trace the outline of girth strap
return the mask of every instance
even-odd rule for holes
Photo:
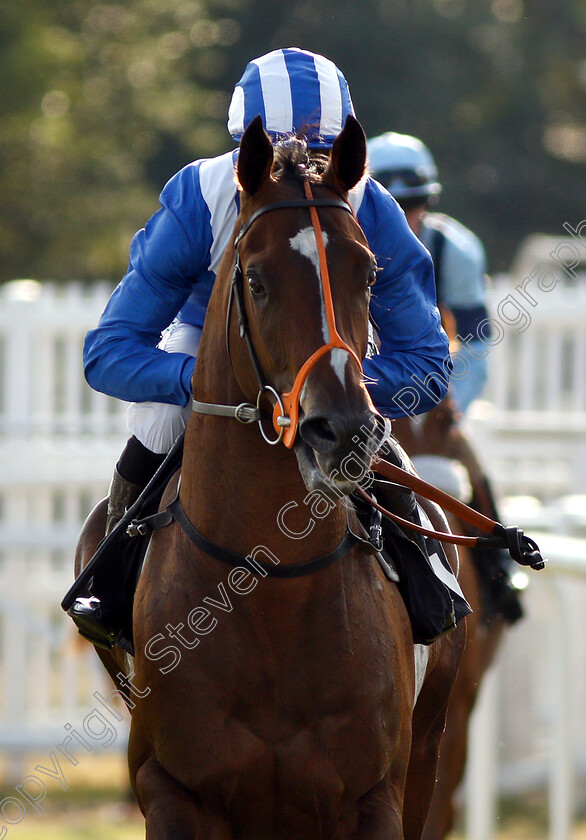
[[[134,523],[128,529],[129,535],[138,535],[167,526],[174,520],[179,525],[191,542],[209,556],[234,567],[244,567],[254,574],[263,577],[271,577],[285,579],[300,577],[320,571],[333,565],[345,555],[356,544],[363,540],[348,530],[341,542],[329,553],[300,564],[286,565],[278,565],[262,562],[250,556],[245,556],[222,547],[212,542],[199,532],[189,520],[178,496],[165,508],[165,510]]]

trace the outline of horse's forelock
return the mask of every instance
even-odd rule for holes
[[[286,178],[292,180],[302,180],[309,176],[313,181],[320,178],[327,165],[328,159],[327,155],[311,152],[307,148],[305,141],[297,136],[292,136],[291,138],[276,144],[272,173],[275,178],[279,179]]]

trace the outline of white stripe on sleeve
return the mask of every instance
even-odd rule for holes
[[[212,246],[210,252],[210,269],[216,274],[222,257],[227,247],[237,216],[237,210],[235,198],[237,191],[233,152],[229,152],[217,158],[206,160],[200,165],[199,173],[200,185],[203,198],[210,212],[212,233]]]

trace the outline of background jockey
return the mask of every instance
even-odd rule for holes
[[[483,338],[488,339],[486,297],[486,260],[484,248],[479,238],[461,223],[447,215],[428,211],[436,202],[441,190],[436,165],[428,148],[418,138],[393,132],[388,132],[368,141],[368,155],[371,174],[386,187],[403,209],[410,227],[430,252],[434,263],[437,297],[444,327],[448,333],[455,374],[451,379],[452,395],[460,411],[465,412],[472,401],[480,395],[487,380],[487,348],[477,332],[480,324]]]
[[[370,172],[393,196],[404,211],[408,224],[430,252],[434,263],[438,303],[443,323],[450,340],[450,349],[454,367],[450,382],[450,394],[437,407],[431,410],[422,423],[412,423],[405,419],[393,423],[394,432],[410,454],[430,453],[440,445],[443,454],[456,456],[468,473],[471,496],[464,500],[491,518],[500,521],[490,483],[459,423],[460,417],[481,393],[487,380],[488,352],[485,341],[489,336],[488,326],[486,264],[484,247],[478,237],[461,223],[447,215],[431,211],[441,191],[436,164],[428,148],[417,137],[388,131],[367,141]],[[474,548],[490,608],[511,621],[517,620],[522,614],[517,592],[511,584],[509,572],[511,562],[508,552]],[[438,483],[438,476],[425,476],[431,483]],[[454,487],[445,486],[447,491],[454,493]]]

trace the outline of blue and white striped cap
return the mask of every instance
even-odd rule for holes
[[[250,62],[234,90],[228,114],[228,129],[233,138],[239,142],[246,127],[257,114],[261,115],[266,130],[275,141],[292,134],[303,133],[310,148],[330,148],[335,138],[342,129],[348,114],[355,115],[347,82],[344,76],[334,63],[325,57],[296,48],[275,50]]]

